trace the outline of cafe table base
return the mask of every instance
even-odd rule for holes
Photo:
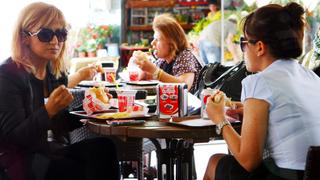
[[[156,151],[159,163],[158,167],[159,175],[158,180],[164,179],[162,173],[162,164],[166,164],[166,180],[174,180],[174,165],[176,165],[176,179],[195,179],[195,173],[193,173],[193,145],[194,143],[207,142],[212,138],[221,138],[221,136],[215,133],[215,126],[193,127],[176,126],[166,122],[156,121],[147,121],[142,124],[123,126],[111,126],[105,123],[89,119],[86,124],[89,130],[98,134],[106,136],[114,136],[123,137],[124,139],[135,138],[141,138],[139,139],[147,138],[151,140],[156,147]],[[166,139],[166,147],[162,149],[157,139]],[[242,123],[232,123],[232,126],[239,132]],[[186,117],[181,120],[195,119],[200,118],[196,116],[194,117]]]
[[[166,148],[162,149],[159,141],[155,139],[151,139],[157,149],[156,151],[157,155],[157,164],[158,176],[158,180],[167,179],[174,179],[174,165],[176,165],[176,179],[180,179],[191,180],[196,179],[196,175],[194,167],[194,156],[193,151],[194,153],[193,143],[186,140],[180,139],[166,139]],[[163,165],[165,165],[165,175],[163,172]]]

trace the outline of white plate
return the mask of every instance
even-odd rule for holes
[[[197,119],[194,119],[188,120],[177,122],[168,122],[172,124],[187,126],[192,127],[201,127],[212,126],[216,125],[210,120],[206,120],[201,118]]]
[[[126,82],[127,85],[142,86],[155,86],[160,82],[158,81],[153,80],[149,81],[130,81]]]
[[[81,81],[78,85],[78,86],[83,87],[96,87],[100,86],[109,87],[116,87],[116,84],[110,83],[106,81]],[[124,85],[120,83],[120,85],[118,82],[118,86],[120,86],[120,87]]]

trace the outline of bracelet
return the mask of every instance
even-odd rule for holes
[[[162,79],[161,78],[162,73],[163,75],[163,70],[161,69],[160,69],[158,77],[158,80]]]
[[[154,79],[158,79],[159,78],[160,68],[157,68],[155,72],[152,74],[152,78]]]

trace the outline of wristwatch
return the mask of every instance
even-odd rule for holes
[[[222,131],[222,128],[226,125],[231,125],[229,121],[224,119],[224,120],[217,124],[216,125],[216,131],[217,135],[220,135]]]

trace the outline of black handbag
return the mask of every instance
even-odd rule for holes
[[[202,90],[206,88],[218,89],[224,92],[229,97],[233,100],[236,101],[240,101],[241,95],[241,91],[242,87],[241,82],[248,74],[250,74],[246,69],[244,61],[242,61],[233,66],[224,66],[217,62],[208,64],[200,71],[199,79],[196,87],[197,89],[196,95],[199,97]]]

